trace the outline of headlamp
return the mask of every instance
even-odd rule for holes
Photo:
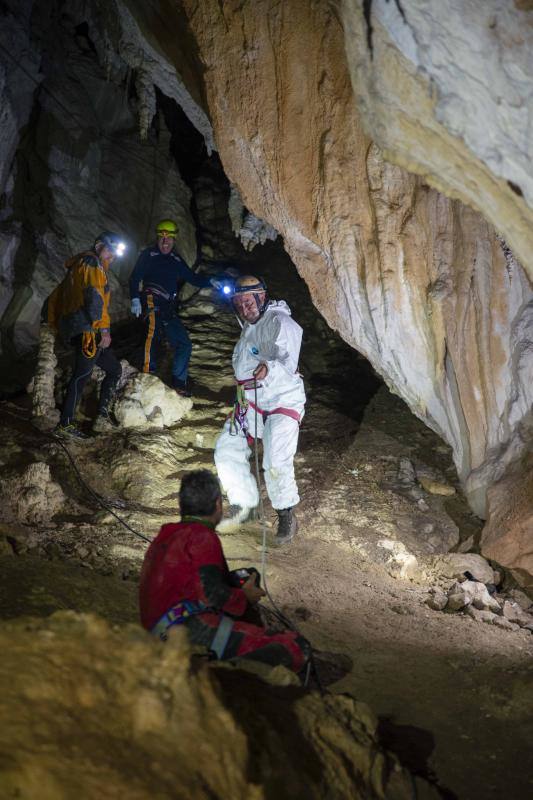
[[[116,245],[115,249],[115,253],[117,257],[122,257],[124,254],[126,249],[126,245],[124,242],[120,242]]]
[[[232,292],[232,287],[228,284],[224,284],[222,287],[222,293],[227,296],[228,294],[229,296]]]

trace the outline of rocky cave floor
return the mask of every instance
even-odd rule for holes
[[[366,362],[331,333],[310,306],[303,283],[294,277],[289,289],[296,318],[306,325],[302,364],[309,399],[295,468],[301,492],[298,536],[288,547],[267,549],[267,585],[276,602],[318,649],[333,654],[320,669],[330,692],[350,694],[369,704],[379,716],[381,740],[410,770],[435,782],[444,798],[524,798],[533,796],[532,760],[533,636],[528,628],[490,626],[463,613],[448,613],[430,608],[426,603],[452,586],[456,567],[440,557],[449,551],[475,552],[482,523],[470,513],[458,486],[450,450],[378,381]],[[30,397],[21,395],[0,403],[0,458],[7,481],[16,479],[30,463],[45,462],[66,496],[59,512],[47,519],[45,501],[37,524],[22,524],[10,515],[9,498],[3,498],[4,521],[0,527],[0,613],[3,619],[48,615],[61,608],[95,612],[115,624],[137,621],[137,581],[145,545],[102,509],[81,485],[60,444],[30,424]],[[174,519],[179,476],[191,468],[212,466],[212,445],[232,400],[230,353],[239,330],[233,316],[202,293],[182,312],[193,337],[192,373],[195,406],[182,423],[162,431],[119,430],[67,447],[84,478],[130,526],[152,538],[162,522]],[[258,523],[221,537],[231,566],[261,563],[261,533]],[[131,325],[114,338],[121,356],[131,351]],[[496,572],[497,597],[513,588],[506,577]],[[266,501],[270,543],[275,516]]]

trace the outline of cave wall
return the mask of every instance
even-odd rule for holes
[[[533,279],[533,142],[531,124],[533,97],[533,4],[528,0],[380,0],[342,0],[340,4],[349,68],[358,107],[367,132],[382,149],[386,158],[424,177],[429,184],[479,210],[501,232]]]
[[[486,489],[525,446],[521,422],[531,406],[531,350],[527,344],[533,306],[532,288],[521,266],[482,215],[430,188],[425,181],[386,161],[380,148],[365,134],[354,96],[347,63],[343,28],[333,6],[322,3],[227,2],[222,6],[213,0],[200,3],[183,2],[202,58],[209,111],[221,157],[230,179],[237,185],[247,206],[283,234],[286,248],[311,289],[313,300],[332,327],[366,356],[413,411],[453,446],[457,466],[475,511],[484,515]]]
[[[2,44],[10,48],[14,61],[2,56],[4,81],[0,84],[0,96],[4,109],[0,126],[1,145],[0,276],[2,288],[0,303],[0,353],[10,361],[35,347],[42,302],[64,275],[63,263],[69,255],[91,247],[96,235],[103,229],[117,230],[128,243],[127,257],[114,263],[111,274],[113,320],[128,314],[128,294],[121,288],[131,271],[138,248],[152,240],[155,222],[163,217],[172,216],[179,224],[179,247],[191,264],[196,256],[195,226],[190,213],[190,194],[169,151],[170,133],[154,105],[142,139],[138,131],[143,119],[142,93],[135,88],[138,75],[108,44],[98,27],[101,23],[98,7],[77,2],[12,4],[2,27]]]
[[[402,160],[381,133],[394,126],[387,120],[374,131],[375,103],[393,108],[380,82],[400,74],[399,66],[379,74],[380,36],[404,18],[399,3],[340,3],[259,0],[253,3],[154,0],[149,9],[139,0],[113,0],[88,5],[78,0],[45,4],[10,3],[10,48],[26,69],[21,78],[9,62],[1,75],[6,124],[0,126],[8,157],[2,164],[3,190],[0,226],[3,292],[2,346],[30,347],[41,301],[60,276],[65,255],[87,244],[87,229],[115,226],[137,245],[146,242],[153,219],[169,210],[182,221],[184,255],[191,257],[194,245],[188,193],[169,154],[169,136],[162,114],[157,114],[156,89],[177,102],[211,148],[215,141],[238,202],[283,235],[286,248],[310,288],[315,305],[347,342],[366,355],[394,391],[404,398],[414,412],[452,445],[458,470],[475,511],[485,514],[485,491],[528,446],[527,417],[531,404],[533,294],[526,273],[505,241],[521,250],[514,215],[502,215],[497,233],[491,225],[495,197],[528,218],[526,180],[505,166],[497,175],[486,152],[480,150],[468,118],[458,132],[449,121],[446,135],[456,149],[435,144],[420,94],[400,95],[397,103],[410,110],[432,169],[419,169],[416,142],[409,143],[413,161]],[[503,72],[527,102],[527,84],[519,76],[524,50],[517,46],[516,65],[510,36]],[[471,74],[481,67],[474,59],[484,40],[475,41],[475,11],[481,0],[471,0],[464,12],[472,49]],[[502,115],[484,123],[488,141],[502,143]],[[452,184],[459,174],[478,193],[478,201]],[[467,140],[476,157],[467,162],[456,155]],[[459,196],[484,209],[484,217],[454,198]],[[498,36],[502,43],[506,16],[496,17]],[[486,182],[471,179],[474,161]],[[389,41],[382,54],[400,58]],[[13,103],[14,87],[20,79],[21,96]],[[484,83],[498,93],[506,83]],[[437,6],[428,3],[425,25]],[[394,34],[394,42],[407,42],[406,35]],[[443,41],[454,30],[444,26]],[[408,14],[419,4],[407,2]],[[444,87],[445,68],[438,77]]]

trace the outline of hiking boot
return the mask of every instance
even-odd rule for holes
[[[73,423],[69,423],[63,426],[60,422],[52,431],[53,435],[59,438],[74,441],[82,441],[88,439],[88,435],[79,430]]]
[[[186,382],[180,381],[176,381],[173,387],[176,392],[179,396],[188,398],[191,397],[191,392]]]
[[[96,417],[92,425],[92,433],[97,435],[111,433],[117,431],[118,425],[110,416],[109,412],[105,411],[101,411]]]
[[[225,532],[236,530],[241,525],[257,518],[257,508],[252,508],[244,507],[237,505],[230,505],[227,514],[217,527],[218,531]]]
[[[276,544],[283,544],[291,541],[297,532],[298,528],[298,523],[292,507],[285,509],[277,510],[278,520],[278,526],[275,540]]]

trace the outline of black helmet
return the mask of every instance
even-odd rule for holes
[[[119,257],[123,255],[126,248],[125,244],[117,234],[111,231],[104,231],[97,236],[94,243],[94,248],[101,244],[109,248],[113,253],[115,255]]]

